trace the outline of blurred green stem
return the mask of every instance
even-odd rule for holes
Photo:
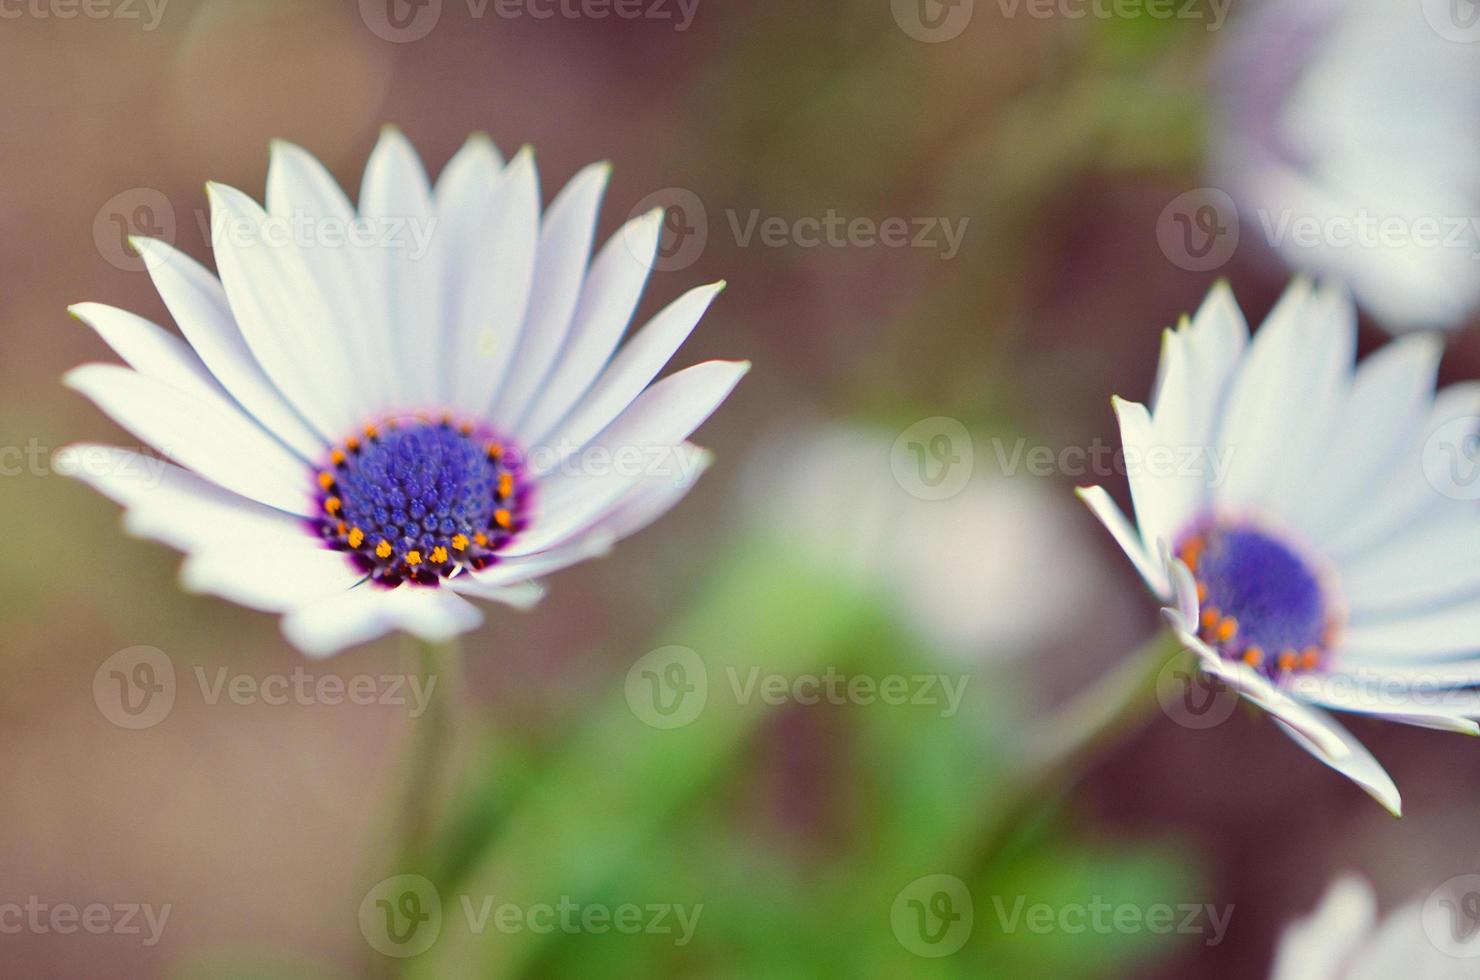
[[[1157,702],[1157,683],[1163,669],[1175,658],[1187,655],[1177,637],[1164,630],[1081,694],[1028,730],[1020,771],[997,796],[988,811],[995,814],[975,844],[968,867],[980,871],[992,865],[1028,821],[1049,804],[1071,790],[1098,759],[1150,720]]]
[[[438,823],[448,765],[455,747],[460,649],[456,640],[440,642],[419,641],[409,673],[419,674],[424,688],[430,686],[425,713],[410,722],[410,744],[405,758],[403,788],[397,813],[397,873],[411,870],[421,862]]]

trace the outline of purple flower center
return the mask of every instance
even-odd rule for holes
[[[1200,609],[1199,629],[1203,639],[1229,659],[1240,660],[1274,678],[1295,671],[1310,671],[1323,664],[1337,621],[1327,587],[1317,569],[1291,545],[1266,531],[1246,525],[1227,525],[1214,522],[1183,538],[1176,553],[1196,578]]]
[[[367,427],[362,437],[353,437],[332,451],[329,464],[319,474],[321,516],[315,522],[316,531],[334,548],[350,552],[357,566],[380,585],[395,586],[407,581],[430,585],[467,569],[482,569],[494,561],[497,553],[521,528],[528,492],[516,454],[509,445],[470,425],[454,425],[449,418],[438,423],[416,418]]]

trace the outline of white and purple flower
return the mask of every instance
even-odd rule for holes
[[[1115,399],[1123,446],[1137,463],[1129,473],[1137,526],[1132,525],[1100,486],[1079,491],[1160,599],[1170,626],[1207,672],[1267,711],[1303,748],[1352,779],[1397,815],[1401,797],[1385,771],[1326,709],[1480,735],[1480,575],[1480,509],[1435,479],[1430,458],[1448,442],[1473,440],[1480,422],[1480,383],[1433,390],[1443,344],[1432,334],[1407,335],[1354,367],[1355,311],[1344,290],[1297,281],[1289,288],[1253,340],[1227,285],[1216,286],[1193,319],[1166,333],[1152,406]],[[1190,447],[1225,462],[1222,468],[1175,466]]]
[[[129,364],[79,366],[65,380],[138,438],[179,464],[144,468],[130,449],[72,446],[78,476],[127,508],[126,528],[185,551],[185,587],[283,615],[283,632],[303,651],[321,656],[395,629],[438,641],[476,627],[483,617],[469,598],[527,605],[540,598],[538,578],[602,552],[663,514],[685,494],[709,460],[687,437],[727,398],[749,364],[711,360],[654,381],[722,288],[720,283],[688,291],[621,345],[655,259],[662,212],[635,218],[591,258],[607,165],[592,165],[576,175],[543,212],[533,154],[527,148],[506,163],[486,137],[472,137],[432,186],[407,139],[387,128],[368,163],[357,210],[320,163],[296,145],[274,144],[264,208],[236,189],[209,185],[218,278],[162,240],[135,243],[184,339],[126,311],[87,302],[72,309]],[[427,231],[420,249],[392,239],[395,228]]]

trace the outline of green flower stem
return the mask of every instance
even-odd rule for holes
[[[416,871],[436,838],[455,748],[458,725],[460,686],[457,682],[461,664],[459,644],[454,640],[440,643],[419,641],[410,671],[419,674],[425,686],[435,677],[435,687],[427,701],[426,712],[410,723],[410,742],[404,764],[404,775],[399,805],[394,815],[397,862],[391,873]]]
[[[1032,817],[1075,787],[1086,771],[1114,746],[1144,726],[1153,717],[1157,699],[1157,680],[1169,661],[1187,655],[1176,636],[1167,631],[1161,633],[1057,711],[1030,729],[1024,740],[1023,761],[1015,778],[1010,777],[1006,788],[997,790],[986,811],[993,815],[969,851],[967,867],[975,873],[990,867]]]

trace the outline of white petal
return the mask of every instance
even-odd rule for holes
[[[1294,741],[1321,761],[1357,784],[1396,817],[1402,817],[1401,797],[1391,778],[1365,747],[1360,744],[1347,730],[1324,712],[1310,709],[1311,713],[1320,716],[1327,725],[1331,734],[1343,741],[1344,751],[1338,754],[1328,753],[1321,744],[1313,741],[1276,712],[1275,720]]]
[[[1076,494],[1091,510],[1111,534],[1151,590],[1158,598],[1167,599],[1171,597],[1171,586],[1166,572],[1147,553],[1139,535],[1109,495],[1101,486],[1076,488]]]
[[[1343,652],[1355,658],[1383,657],[1408,659],[1480,652],[1480,596],[1464,602],[1416,613],[1350,624],[1342,632],[1341,647]]]
[[[322,548],[282,550],[260,543],[254,547],[249,544],[194,554],[182,566],[181,583],[189,591],[213,595],[250,608],[270,612],[280,612],[343,593],[365,577],[354,569],[344,554]]]
[[[275,385],[322,436],[333,440],[361,425],[352,373],[338,345],[338,332],[332,326],[335,314],[292,242],[288,227],[276,219],[269,225],[267,213],[248,196],[224,185],[210,184],[214,253],[233,315],[254,356]]]
[[[143,257],[156,288],[174,320],[204,364],[245,411],[306,460],[319,457],[326,447],[322,435],[314,432],[263,371],[238,328],[219,280],[193,259],[164,242],[147,239],[130,240]]]
[[[676,352],[724,286],[723,282],[691,290],[656,316],[623,347],[588,393],[559,427],[542,441],[564,453],[579,450],[615,420],[652,381]]]
[[[1288,927],[1280,941],[1270,980],[1337,980],[1351,964],[1377,922],[1376,898],[1369,885],[1354,876],[1345,876],[1334,883],[1323,898],[1315,914]]]
[[[527,415],[519,423],[515,431],[527,445],[536,443],[560,421],[605,367],[632,317],[656,257],[664,211],[656,209],[628,223],[611,238],[596,257],[583,288],[567,338]]]
[[[1312,316],[1312,290],[1309,282],[1298,278],[1285,292],[1255,336],[1229,390],[1227,407],[1218,429],[1218,447],[1230,460],[1229,472],[1217,492],[1218,504],[1232,508],[1266,503],[1273,476],[1287,465],[1283,436],[1293,419],[1305,412],[1305,389],[1314,367],[1327,355],[1319,319]]]
[[[1193,515],[1188,506],[1188,497],[1176,492],[1175,483],[1167,474],[1147,465],[1129,465],[1131,460],[1147,461],[1153,454],[1169,447],[1158,447],[1151,417],[1143,405],[1116,397],[1112,402],[1119,424],[1122,444],[1128,459],[1127,469],[1135,515],[1145,551],[1149,555],[1159,554],[1163,543],[1172,546],[1176,544],[1175,538]]]
[[[125,527],[133,535],[157,540],[187,552],[248,542],[272,542],[274,546],[289,547],[296,544],[319,551],[323,546],[310,533],[303,519],[239,496],[171,463],[126,449],[92,444],[80,444],[64,448],[53,460],[57,471],[74,476],[126,508]]]
[[[399,367],[384,326],[384,311],[378,301],[378,281],[369,276],[371,263],[349,236],[356,220],[356,210],[332,175],[314,156],[296,145],[279,140],[273,142],[267,182],[267,211],[270,216],[299,223],[310,222],[328,232],[345,235],[344,242],[325,237],[312,239],[311,246],[296,249],[333,317],[317,326],[335,332],[337,357],[350,366],[351,404],[358,418],[370,418],[390,404],[390,374]]]
[[[598,209],[611,172],[607,163],[589,166],[576,175],[557,196],[543,218],[531,295],[515,358],[519,370],[512,372],[498,392],[491,419],[500,428],[511,432],[537,396],[570,331],[594,238]]]
[[[511,366],[527,311],[535,270],[539,224],[539,185],[532,151],[525,149],[504,169],[485,209],[457,217],[456,231],[446,230],[454,252],[448,256],[451,335],[442,354],[452,359],[449,381],[452,404],[481,418],[488,416],[496,394]]]
[[[159,326],[132,313],[95,303],[82,303],[69,307],[69,312],[90,326],[126,362],[140,373],[207,400],[228,400],[227,394],[188,345]]]
[[[1446,452],[1460,452],[1460,441],[1452,437],[1453,422],[1469,423],[1480,417],[1480,382],[1466,382],[1445,388],[1436,395],[1425,424],[1409,435],[1401,456],[1388,464],[1362,498],[1360,510],[1331,533],[1325,547],[1338,563],[1362,558],[1369,549],[1427,519],[1463,520],[1475,516],[1474,503],[1456,492],[1453,497],[1445,494],[1464,487],[1471,473],[1453,468],[1461,461]],[[1437,442],[1431,441],[1443,429],[1447,430]]]
[[[1430,410],[1441,346],[1433,336],[1415,335],[1390,343],[1364,360],[1356,374],[1346,403],[1321,455],[1307,464],[1310,499],[1321,501],[1302,528],[1314,539],[1325,542],[1341,530],[1389,480],[1396,463],[1405,457]]]
[[[485,133],[476,133],[469,137],[443,169],[435,185],[434,196],[439,214],[445,219],[452,219],[458,214],[479,210],[492,191],[495,182],[505,164],[494,142]]]
[[[313,656],[328,656],[350,646],[366,642],[394,629],[400,629],[429,641],[441,642],[477,627],[482,622],[482,614],[463,598],[444,588],[431,589],[407,587],[385,590],[367,584],[293,609],[282,618],[284,636],[304,653]]]
[[[1480,595],[1480,524],[1480,512],[1472,511],[1456,520],[1428,521],[1394,537],[1390,543],[1373,549],[1343,567],[1340,586],[1341,597],[1350,608],[1353,621],[1360,622],[1454,603]]]
[[[418,232],[438,237],[437,218],[426,173],[414,148],[399,130],[385,126],[365,168],[359,205],[360,218],[377,239],[384,238],[391,247],[369,248],[363,255],[376,289],[371,301],[381,304],[381,323],[388,332],[390,353],[397,359],[390,393],[398,407],[425,408],[435,404],[443,394],[445,380],[440,374],[447,351],[440,344],[443,324],[441,250],[434,248],[419,254],[414,239]]]
[[[634,470],[621,465],[587,466],[585,453],[573,458],[541,480],[536,489],[534,525],[516,539],[510,550],[511,555],[537,552],[583,529],[640,483],[679,482],[691,477],[696,461],[679,445],[720,405],[750,367],[748,362],[709,361],[676,373],[649,388],[588,449],[602,448],[611,460],[633,459]]]
[[[310,491],[311,472],[294,456],[233,407],[211,403],[121,366],[94,364],[77,368],[67,374],[64,382],[90,399],[104,412],[143,441],[220,486],[254,500],[296,514],[309,515],[315,506]]]

